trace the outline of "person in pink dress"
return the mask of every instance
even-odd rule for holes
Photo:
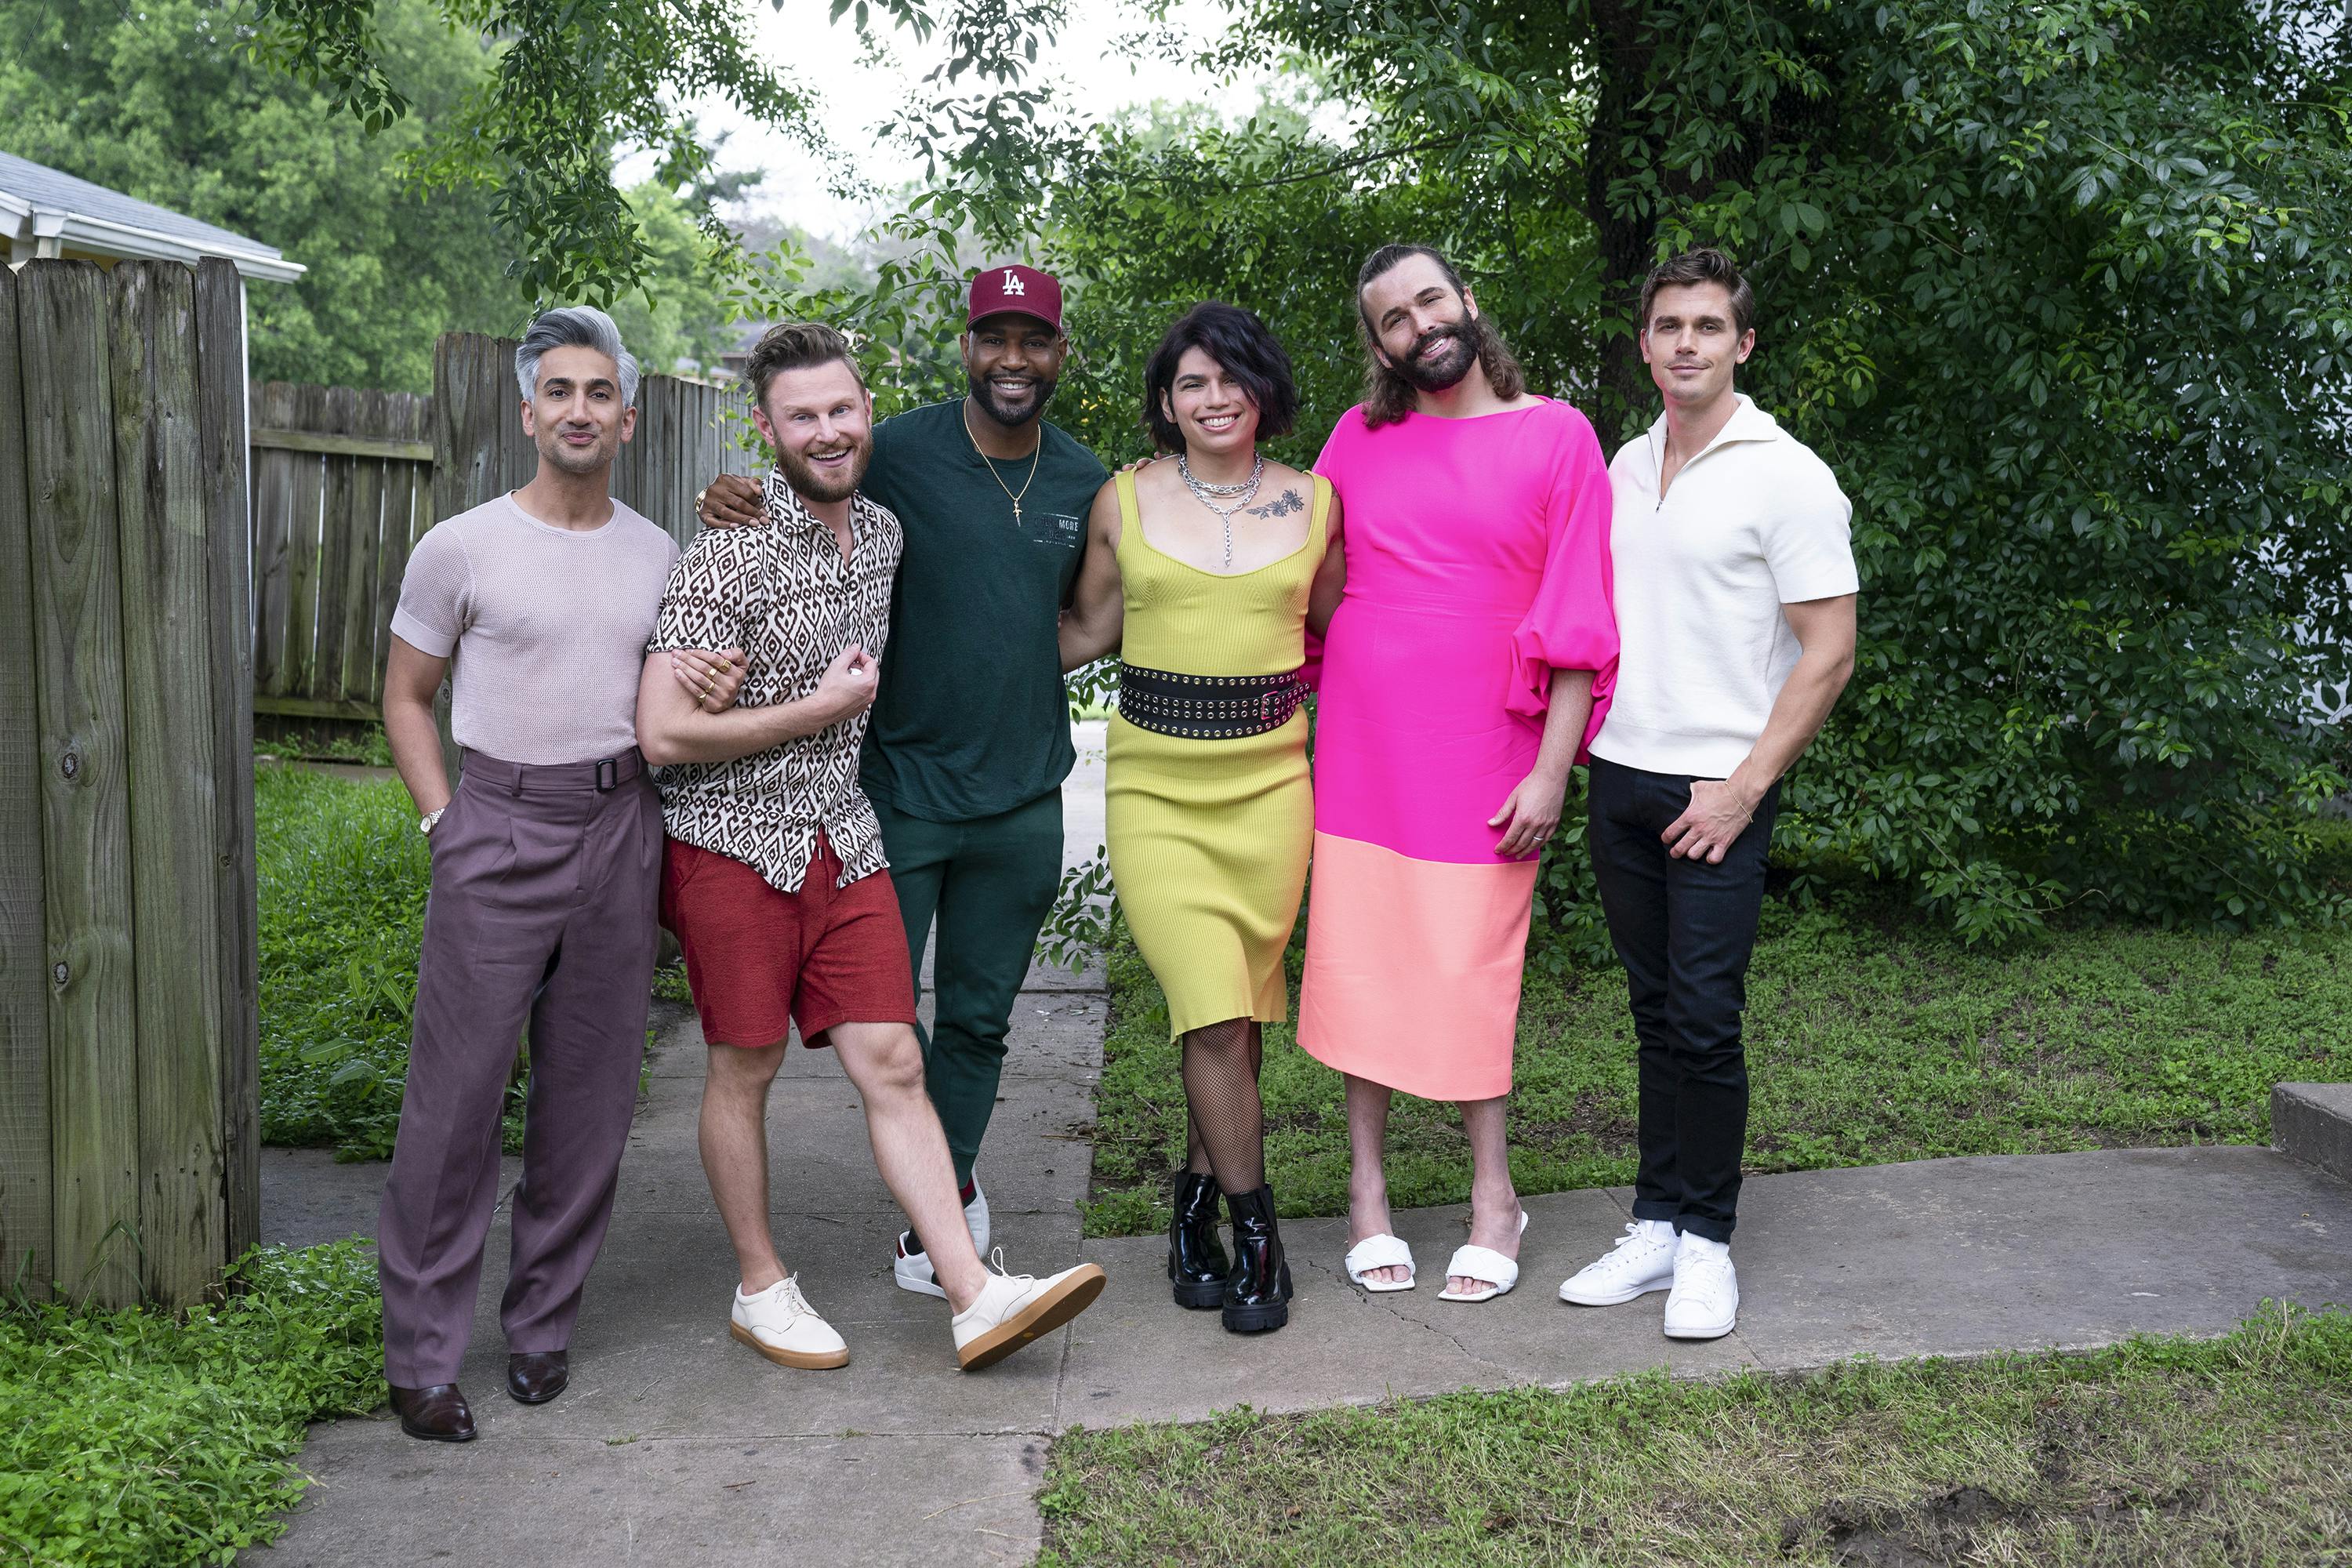
[[[1521,370],[1446,259],[1427,247],[1391,245],[1373,253],[1359,273],[1358,296],[1369,360],[1367,400],[1341,418],[1316,464],[1345,505],[1344,592],[1323,647],[1316,744],[1313,869],[1298,1039],[1309,1055],[1346,1074],[1351,1152],[1349,1276],[1370,1291],[1412,1287],[1410,1248],[1391,1231],[1381,1154],[1392,1090],[1458,1102],[1474,1158],[1471,1241],[1454,1255],[1443,1300],[1482,1301],[1513,1288],[1525,1218],[1508,1173],[1504,1121],[1538,854],[1558,826],[1570,774],[1607,709],[1619,646],[1611,601],[1611,480],[1592,426],[1568,405],[1528,393]]]

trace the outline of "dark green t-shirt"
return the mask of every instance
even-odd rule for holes
[[[1057,645],[1057,616],[1067,604],[1086,546],[1087,513],[1108,471],[1091,453],[1053,425],[1045,423],[1034,481],[1029,458],[992,464],[1003,485],[990,476],[965,427],[961,399],[907,411],[877,426],[865,492],[894,511],[903,527],[906,543],[893,594],[890,635],[861,763],[861,784],[871,798],[907,815],[943,823],[970,820],[1008,811],[1060,786],[1075,762]],[[1007,490],[1022,495],[1018,530]]]

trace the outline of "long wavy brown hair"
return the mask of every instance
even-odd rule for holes
[[[1366,353],[1366,374],[1363,402],[1367,427],[1375,428],[1400,421],[1415,407],[1418,389],[1402,371],[1383,362],[1376,332],[1363,305],[1363,295],[1370,283],[1411,257],[1421,256],[1434,261],[1459,299],[1466,296],[1466,289],[1458,273],[1442,253],[1425,245],[1397,243],[1378,247],[1360,267],[1356,285],[1360,328]],[[1496,395],[1507,400],[1521,396],[1527,388],[1524,370],[1484,314],[1466,315],[1466,324],[1480,368]]]

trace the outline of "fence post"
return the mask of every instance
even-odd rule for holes
[[[225,1260],[226,1238],[220,1088],[223,1047],[216,828],[211,557],[198,402],[194,272],[176,262],[121,261],[108,274],[118,531],[121,563],[122,679],[125,695],[139,1146],[139,1236],[145,1292],[174,1304],[201,1299]]]
[[[194,292],[200,462],[208,527],[215,790],[218,957],[222,1009],[219,1100],[224,1184],[225,1261],[233,1261],[260,1241],[257,1034],[258,952],[253,756],[254,623],[248,545],[250,535],[244,283],[230,262],[215,258],[198,264]]]
[[[139,1111],[128,847],[130,840],[113,428],[104,274],[92,263],[35,260],[18,273],[20,360],[37,371],[41,395],[25,398],[27,500],[43,521],[33,553],[48,999],[53,1269],[68,1291],[111,1304],[137,1300]]]
[[[23,388],[17,342],[18,278],[0,266],[0,776],[15,782],[0,793],[0,1290],[21,1281],[29,1291],[42,1291],[51,1278],[51,1165],[47,994],[50,984],[45,953],[41,790],[29,786],[40,767],[29,509],[27,501]]]

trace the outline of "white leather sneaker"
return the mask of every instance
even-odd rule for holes
[[[815,1311],[800,1291],[796,1276],[789,1276],[773,1286],[747,1298],[738,1286],[731,1312],[730,1335],[777,1364],[802,1369],[831,1369],[846,1365],[850,1358],[845,1342]]]
[[[1667,1337],[1696,1341],[1713,1340],[1727,1334],[1735,1328],[1738,1296],[1736,1275],[1727,1245],[1686,1233],[1682,1236],[1674,1257],[1672,1288],[1664,1309],[1664,1331]]]
[[[900,1289],[945,1300],[945,1290],[937,1283],[935,1272],[926,1252],[915,1249],[912,1231],[901,1231],[896,1245],[893,1265],[894,1281]],[[989,1251],[991,1225],[988,1201],[974,1174],[971,1184],[972,1197],[963,1205],[964,1219],[977,1254],[984,1258]]]
[[[1629,1223],[1611,1251],[1560,1284],[1558,1294],[1562,1300],[1584,1306],[1604,1306],[1624,1303],[1648,1292],[1666,1289],[1673,1283],[1676,1237],[1672,1223],[1660,1220],[1638,1220]]]
[[[971,1371],[990,1365],[1032,1341],[1068,1322],[1093,1301],[1107,1283],[1104,1272],[1097,1264],[1082,1264],[1044,1279],[1003,1273],[1001,1249],[993,1256],[983,1289],[970,1307],[954,1316],[951,1325],[961,1369]]]

